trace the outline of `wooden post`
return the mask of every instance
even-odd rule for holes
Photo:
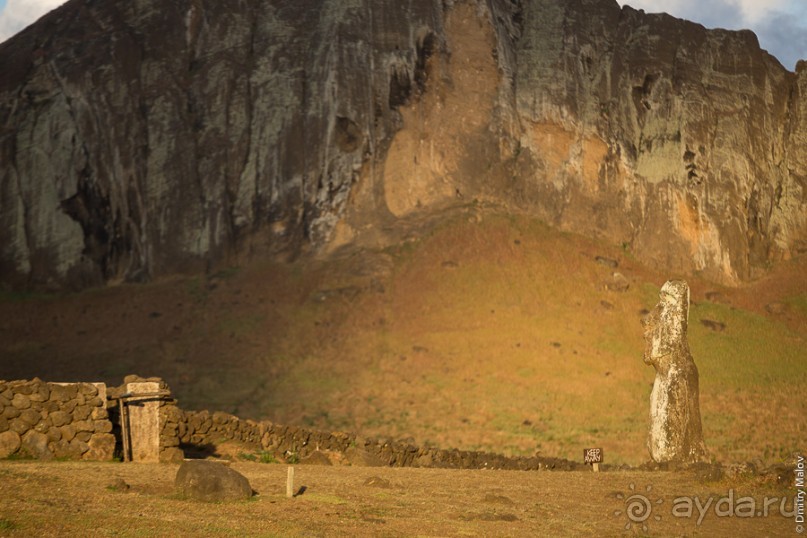
[[[128,430],[126,412],[126,405],[122,397],[118,399],[119,409],[119,418],[121,431],[123,454],[123,461],[127,462],[131,461],[129,432]]]
[[[596,462],[592,464],[593,468],[593,470],[595,473],[599,472],[599,463]]]
[[[294,495],[294,470],[293,466],[289,466],[287,474],[286,491],[286,496],[291,499]]]

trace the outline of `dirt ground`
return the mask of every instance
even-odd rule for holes
[[[620,536],[624,535],[761,537],[794,535],[796,526],[793,517],[782,517],[779,510],[792,511],[794,488],[751,480],[706,482],[689,472],[566,472],[474,471],[353,467],[295,466],[295,490],[304,492],[295,498],[285,498],[286,464],[234,463],[230,466],[246,476],[257,495],[247,502],[203,503],[178,497],[172,486],[179,465],[69,462],[44,463],[20,461],[1,461],[0,470],[0,536],[296,536],[315,537],[346,536]],[[119,478],[130,487],[121,488]]]

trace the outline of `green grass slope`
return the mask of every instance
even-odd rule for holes
[[[6,296],[0,300],[0,378],[37,376],[49,380],[102,380],[117,384],[126,373],[165,377],[185,408],[204,408],[318,428],[357,431],[366,436],[412,440],[419,444],[579,459],[582,447],[603,446],[608,462],[640,463],[648,458],[645,443],[653,369],[642,364],[641,314],[655,304],[659,287],[668,277],[638,265],[624,250],[553,230],[534,219],[469,209],[426,228],[395,247],[344,251],[327,259],[282,264],[258,262],[203,278],[181,278],[140,286],[125,285],[81,294],[43,297]],[[760,283],[738,290],[720,289],[721,302],[706,301],[705,292],[718,289],[695,278],[688,278],[693,291],[690,318],[690,346],[701,374],[701,406],[706,441],[712,455],[722,461],[761,459],[773,464],[797,450],[804,433],[805,401],[797,396],[807,381],[805,282],[803,261],[795,260]],[[604,286],[615,270],[625,275],[631,286],[624,292],[610,291]],[[784,305],[779,315],[766,312],[765,305],[775,301]],[[595,260],[598,255],[619,261],[616,269]],[[708,328],[701,320],[723,323],[723,330]]]

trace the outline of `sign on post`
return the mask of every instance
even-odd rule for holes
[[[599,472],[599,465],[603,460],[603,450],[600,448],[584,448],[584,464],[591,464],[594,472]]]

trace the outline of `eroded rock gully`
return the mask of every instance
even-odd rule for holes
[[[628,246],[644,262],[730,284],[753,278],[769,264],[807,250],[807,62],[791,73],[760,48],[753,33],[712,30],[665,15],[647,14],[608,0],[509,0],[443,1],[299,0],[218,2],[203,0],[108,2],[72,0],[0,46],[0,279],[6,287],[81,287],[119,280],[143,280],[166,273],[201,270],[255,252],[291,254],[358,241],[405,217],[483,198],[531,213],[559,227]]]

